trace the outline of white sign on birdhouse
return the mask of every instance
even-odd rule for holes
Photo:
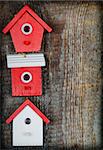
[[[43,120],[47,125],[50,122],[48,118],[29,100],[26,100],[10,117],[6,120],[7,121],[5,122],[9,124],[12,120],[13,122],[13,146],[43,146]]]

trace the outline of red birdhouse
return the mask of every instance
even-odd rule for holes
[[[12,87],[12,96],[37,96],[42,95],[42,81],[41,70],[41,66],[45,66],[45,62],[44,55],[42,54],[30,54],[24,55],[17,54],[13,55],[7,55],[7,60],[8,68],[11,68]]]
[[[7,25],[3,30],[3,34],[4,33],[6,34],[10,29],[10,31],[15,48],[16,52],[36,52],[40,51],[41,47],[42,40],[44,31],[44,29],[51,33],[52,29],[52,28],[47,25],[32,9],[28,6],[27,5],[23,7],[18,13]]]

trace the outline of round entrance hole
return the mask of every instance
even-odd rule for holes
[[[23,72],[21,76],[21,79],[23,83],[29,83],[32,79],[32,74],[29,72]]]
[[[25,74],[23,77],[25,81],[28,81],[30,78],[29,74]]]
[[[26,32],[30,32],[30,27],[26,25],[25,27],[24,25],[24,31]]]
[[[31,123],[31,119],[30,118],[26,118],[25,120],[25,124],[29,125]]]
[[[23,34],[27,35],[31,34],[33,29],[31,25],[32,24],[26,23],[22,25],[21,30],[23,33]]]

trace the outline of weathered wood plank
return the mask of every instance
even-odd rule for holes
[[[8,2],[0,3],[0,11],[2,22],[1,29],[8,23],[13,16],[24,4],[29,3],[32,8],[53,28],[53,32],[49,34],[45,34],[42,49],[46,56],[47,66],[43,70],[43,96],[39,97],[30,97],[31,101],[38,107],[48,116],[51,121],[51,124],[44,127],[44,147],[39,149],[67,149],[71,148],[80,150],[81,149],[86,149],[101,148],[101,119],[101,94],[102,84],[101,71],[102,63],[101,65],[102,42],[102,38],[103,32],[102,27],[103,11],[103,7],[102,3],[85,3],[53,2],[22,2],[18,2]],[[2,148],[9,149],[18,149],[11,146],[11,130],[12,126],[5,125],[5,119],[24,101],[25,97],[11,97],[11,84],[10,69],[7,69],[6,64],[6,55],[14,52],[14,48],[9,34],[5,36],[1,33],[2,39],[1,47],[2,65],[2,95],[1,99],[2,107]],[[27,149],[35,149],[32,147],[28,147]],[[26,148],[17,148],[20,149],[24,149]]]

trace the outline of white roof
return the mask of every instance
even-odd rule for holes
[[[7,55],[7,64],[8,68],[12,68],[27,67],[36,67],[45,66],[45,61],[44,54],[40,53],[38,54],[21,54]]]

